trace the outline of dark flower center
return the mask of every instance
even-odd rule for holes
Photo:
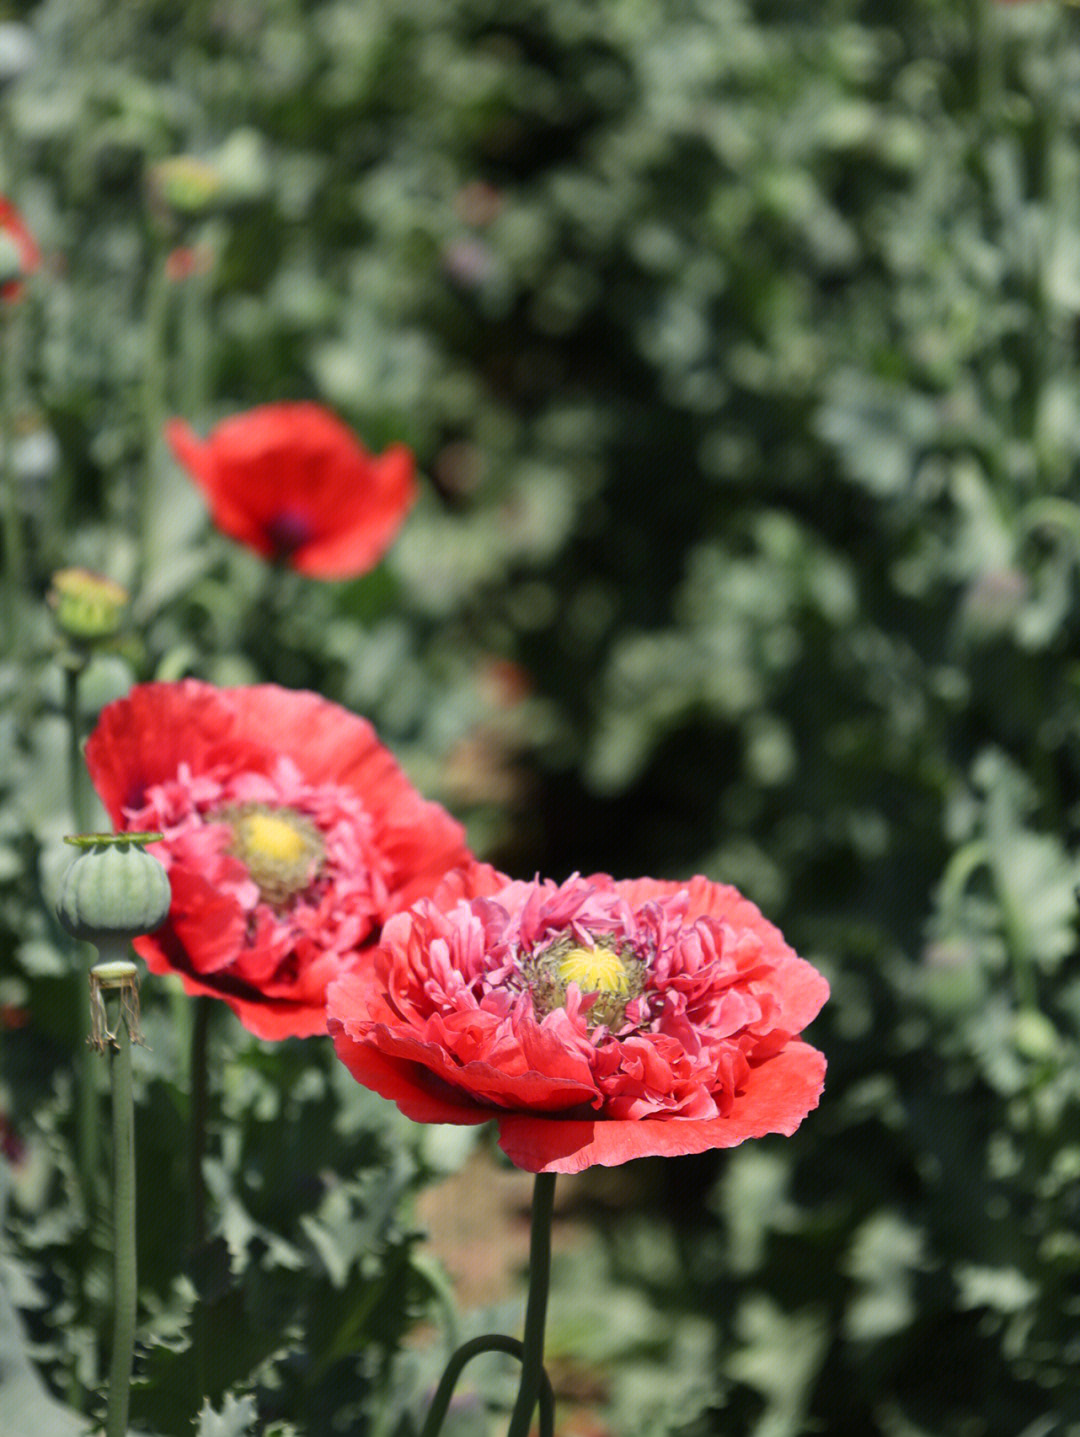
[[[310,516],[300,510],[292,509],[282,509],[266,524],[266,533],[277,554],[287,557],[311,540],[315,531]]]

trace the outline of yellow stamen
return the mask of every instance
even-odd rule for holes
[[[320,833],[309,819],[289,808],[273,809],[257,804],[225,808],[212,816],[231,825],[234,840],[228,850],[244,863],[265,900],[273,906],[283,906],[315,880],[323,863],[324,847]]]
[[[630,990],[630,977],[625,963],[616,952],[607,948],[575,947],[568,952],[560,959],[557,970],[558,976],[564,983],[575,982],[582,993],[605,993],[627,995]]]
[[[309,838],[285,819],[257,811],[246,814],[236,826],[238,839],[249,859],[258,857],[273,862],[294,864],[309,852],[310,844]]]

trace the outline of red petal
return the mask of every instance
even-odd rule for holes
[[[396,445],[371,462],[371,476],[354,478],[337,505],[335,525],[325,529],[295,551],[291,562],[297,570],[322,579],[343,579],[365,572],[379,561],[395,537],[417,494],[413,454],[404,446]]]
[[[382,456],[371,456],[348,427],[330,411],[312,402],[264,405],[222,421],[202,445],[180,420],[166,425],[166,435],[180,463],[189,470],[205,492],[216,526],[266,557],[281,557],[299,571],[324,579],[346,578],[369,570],[381,558],[416,497],[414,457],[404,445],[391,446]]]
[[[534,1172],[574,1173],[593,1165],[614,1166],[638,1157],[683,1155],[738,1145],[745,1140],[773,1133],[791,1135],[810,1111],[817,1106],[824,1082],[825,1056],[802,1042],[793,1042],[785,1050],[753,1071],[747,1091],[737,1098],[728,1117],[708,1119],[568,1120],[517,1113],[499,1115],[499,1145],[516,1166]]]

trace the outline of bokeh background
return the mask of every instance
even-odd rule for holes
[[[44,260],[4,328],[4,449],[24,542],[23,652],[0,659],[0,1101],[5,1153],[3,1437],[76,1437],[101,1368],[105,1256],[72,1179],[73,962],[48,905],[70,829],[62,676],[45,595],[54,570],[78,563],[137,585],[129,631],[85,676],[86,717],[141,678],[307,686],[372,719],[419,787],[466,821],[475,851],[514,874],[708,875],[740,886],[830,978],[834,997],[809,1035],[830,1059],[824,1101],[793,1138],[565,1180],[550,1346],[564,1437],[1076,1437],[1080,1432],[1080,986],[1076,897],[1080,868],[1080,11],[1052,0],[320,0],[49,0],[5,7],[0,58],[0,184],[36,235]],[[219,1014],[209,1160],[216,1240],[194,1255],[177,1239],[175,1194],[183,1185],[183,999],[160,979],[143,989],[150,1053],[140,1055],[141,1430],[162,1434],[413,1434],[438,1362],[448,1279],[423,1232],[448,1172],[506,1175],[477,1135],[415,1130],[339,1074],[320,1041],[260,1044]],[[210,528],[201,499],[163,450],[160,421],[181,414],[201,432],[240,408],[299,397],[330,405],[375,449],[402,439],[417,452],[424,493],[383,565],[355,582],[268,584],[265,565]],[[452,1412],[454,1434],[492,1433],[510,1375],[493,1363]],[[205,191],[164,204],[154,167],[181,154],[198,160]],[[464,1334],[520,1319],[500,1280],[494,1317],[474,1282],[456,1321]],[[197,1376],[188,1339],[195,1310],[214,1313],[221,1339]],[[522,1189],[509,1187],[497,1242],[523,1263]],[[150,469],[155,502],[140,525],[137,497]]]

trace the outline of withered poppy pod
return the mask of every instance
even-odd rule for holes
[[[360,1082],[394,1101],[404,1114],[423,1123],[498,1123],[500,1146],[515,1165],[536,1173],[568,1173],[645,1156],[696,1153],[772,1133],[791,1134],[820,1099],[825,1057],[798,1037],[829,996],[825,978],[792,951],[776,928],[734,888],[697,877],[686,883],[576,876],[560,885],[550,881],[515,882],[481,865],[448,878],[433,896],[390,918],[368,963],[328,986],[329,1029],[340,1057]]]
[[[153,849],[172,882],[172,903],[164,926],[133,944],[154,973],[177,972],[189,992],[223,998],[251,1032],[272,1039],[326,1032],[325,993],[330,980],[365,962],[386,917],[432,892],[448,869],[472,863],[462,827],[437,804],[421,798],[367,722],[315,694],[266,685],[225,690],[193,679],[136,686],[127,697],[107,706],[85,749],[92,780],[118,830],[157,830],[165,836]]]

